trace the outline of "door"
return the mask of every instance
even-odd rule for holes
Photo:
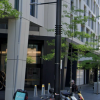
[[[26,88],[30,89],[29,88],[33,89],[35,84],[36,85],[39,87],[40,87],[40,83],[41,79],[40,75],[41,71],[41,67],[42,59],[41,61],[42,49],[42,45],[37,43],[29,43],[28,46],[27,53],[26,68],[25,83],[25,88]]]
[[[77,69],[77,73],[76,84],[79,85],[83,85],[84,83],[84,70],[82,69]]]

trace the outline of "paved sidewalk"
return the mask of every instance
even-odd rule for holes
[[[84,100],[100,100],[100,94],[96,95],[98,94],[94,94],[93,85],[83,85],[79,87],[78,85],[78,87],[80,90],[84,98]],[[80,89],[80,87],[81,87],[81,88]],[[68,89],[68,88],[67,87],[67,89]]]
[[[82,85],[81,88],[81,92],[84,98],[84,100],[100,100],[100,94],[96,95],[98,94],[94,94],[93,87],[93,85]],[[28,91],[29,99],[27,100],[35,100],[37,99],[33,99],[33,91]],[[0,100],[4,100],[5,92],[6,91],[0,91]],[[42,94],[41,93],[41,91],[38,91],[38,95]],[[65,88],[65,90],[67,89],[69,88]],[[46,92],[47,92],[47,91],[46,90]]]
[[[96,95],[98,94],[94,94],[93,85],[83,85],[81,89],[81,92],[84,98],[84,100],[100,100],[100,94]]]

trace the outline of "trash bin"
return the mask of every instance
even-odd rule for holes
[[[98,86],[97,87],[97,82],[94,82],[94,93],[100,93],[100,82],[98,82]],[[98,89],[97,90],[97,88],[98,88]]]

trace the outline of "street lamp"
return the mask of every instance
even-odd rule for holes
[[[30,4],[32,5],[36,4],[37,5],[47,4],[56,3],[56,19],[55,32],[56,32],[55,35],[55,68],[54,83],[54,94],[55,100],[60,100],[60,66],[61,52],[61,10],[62,0],[57,0],[57,2],[53,2],[41,3],[34,2]]]
[[[57,0],[56,13],[56,23],[55,27],[56,25],[55,30],[56,34],[55,35],[55,78],[54,81],[55,79],[54,84],[55,82],[54,86],[55,100],[60,100],[60,66],[61,52],[61,10],[62,0]]]

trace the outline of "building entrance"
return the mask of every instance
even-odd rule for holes
[[[40,88],[41,80],[41,73],[42,59],[41,60],[42,52],[42,44],[34,43],[30,43],[28,44],[27,53],[26,67],[25,82],[25,88],[26,88],[30,89],[31,87],[31,89],[34,88],[34,84],[35,85],[39,86],[37,87]],[[6,74],[7,57],[7,43],[3,43],[1,44],[0,45],[0,71],[2,71]]]
[[[42,45],[37,43],[30,43],[28,44],[27,55],[26,68],[25,83],[25,88],[27,89],[31,89],[29,88],[34,89],[34,85],[37,85],[39,89],[40,87],[40,83],[41,79],[40,74],[41,74],[41,70],[42,58],[41,60],[42,52]]]
[[[7,44],[5,43],[1,44],[0,45],[0,71],[2,71],[6,73],[6,69],[7,57]]]

